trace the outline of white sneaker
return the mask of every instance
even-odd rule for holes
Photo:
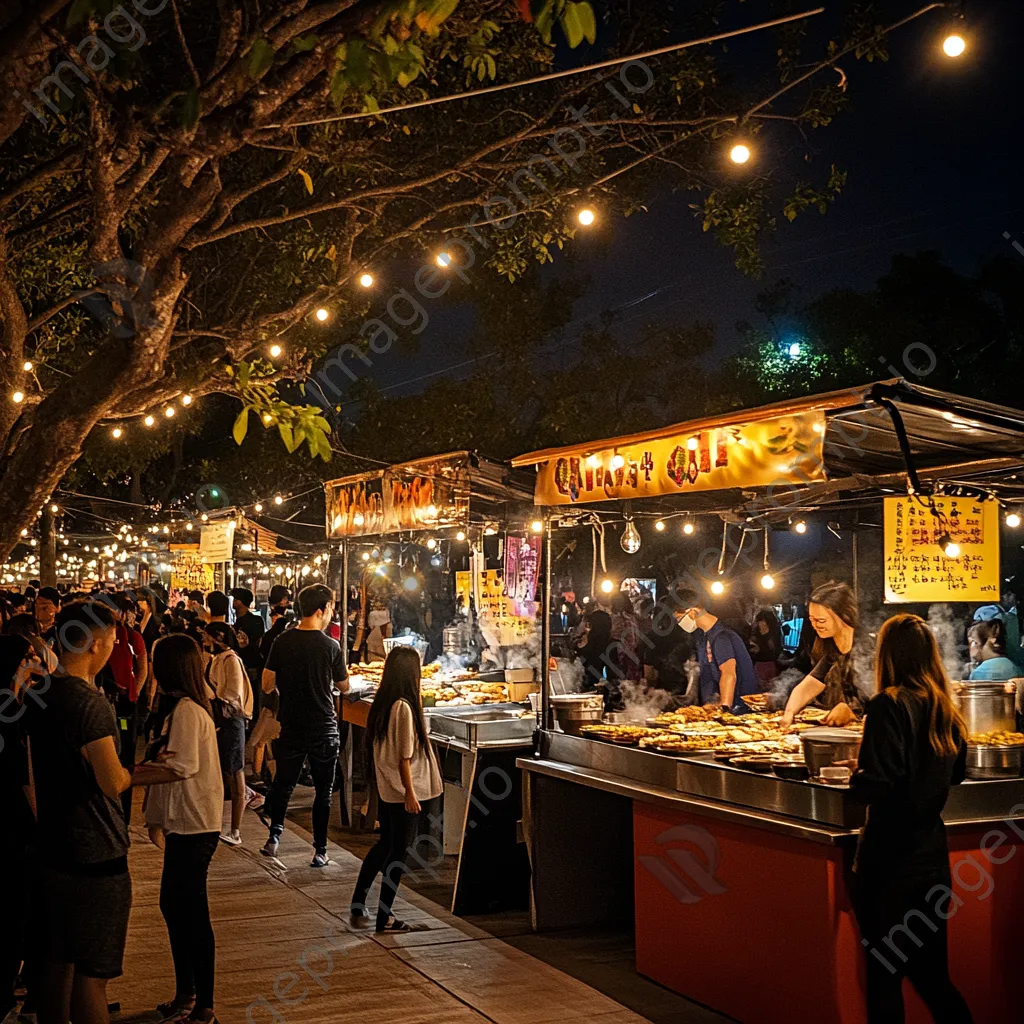
[[[238,830],[236,830],[226,833],[222,833],[219,837],[220,840],[225,843],[232,846],[238,846],[242,844],[242,839]]]

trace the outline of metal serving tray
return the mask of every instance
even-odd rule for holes
[[[535,716],[522,717],[522,707],[503,703],[484,706],[474,705],[433,710],[428,719],[430,734],[435,739],[456,741],[474,749],[480,746],[499,744],[531,743],[536,724]]]

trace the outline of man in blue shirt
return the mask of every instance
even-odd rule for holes
[[[689,589],[681,589],[676,593],[677,607],[676,617],[682,629],[687,632],[699,631],[697,639],[697,652],[700,669],[700,703],[704,705],[718,703],[724,709],[743,714],[750,709],[741,701],[744,696],[757,693],[759,688],[751,657],[743,640],[736,632],[723,625],[704,605],[696,591]]]

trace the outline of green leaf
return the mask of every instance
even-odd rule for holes
[[[187,129],[191,129],[195,126],[199,119],[200,113],[200,98],[197,89],[191,89],[185,95],[181,115],[181,121],[183,126]]]
[[[233,425],[232,434],[237,445],[242,445],[247,432],[249,407],[245,406],[240,412]]]
[[[255,79],[260,77],[269,69],[273,62],[276,53],[268,40],[261,38],[255,41],[250,51],[249,58],[249,76]]]
[[[289,453],[293,452],[296,446],[292,429],[290,425],[282,421],[278,423],[279,433],[286,448]]]
[[[330,90],[332,103],[336,110],[340,110],[343,105],[344,99],[349,87],[349,83],[345,71],[344,67],[339,67],[332,75],[330,86]]]
[[[567,3],[561,15],[560,23],[568,41],[570,48],[576,48],[583,40],[583,28],[576,10],[577,5],[573,3]]]
[[[433,0],[427,7],[416,15],[415,21],[418,27],[428,35],[433,36],[438,34],[441,25],[457,8],[459,0]]]
[[[345,73],[350,84],[359,91],[364,91],[372,84],[372,74],[370,62],[370,53],[365,45],[359,40],[351,40],[347,46],[347,53],[345,59]]]
[[[292,41],[291,46],[294,52],[307,52],[313,50],[317,46],[320,41],[318,36],[314,33],[308,33],[297,37]]]
[[[376,112],[380,110],[379,103],[373,95],[369,94],[364,94],[364,110],[367,112]]]
[[[575,4],[576,13],[583,31],[584,38],[591,44],[595,44],[597,31],[596,20],[592,5],[588,2],[579,2]]]
[[[313,182],[311,177],[308,172],[303,169],[299,168],[297,172],[303,180],[308,194],[313,195]]]
[[[238,380],[240,388],[244,388],[248,385],[251,375],[251,367],[249,363],[242,360],[238,365]]]

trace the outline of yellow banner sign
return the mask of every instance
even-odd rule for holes
[[[984,501],[962,498],[936,497],[931,501],[897,497],[884,500],[885,600],[890,603],[928,602],[998,602],[1000,595],[999,559],[999,503],[993,500]],[[946,554],[939,542],[948,543],[945,535],[960,551],[954,558]]]
[[[199,590],[205,594],[214,589],[214,564],[204,563],[200,555],[200,548],[198,544],[182,545],[171,545],[172,558],[171,569],[171,589],[184,592]]]
[[[554,459],[539,466],[534,498],[538,505],[561,505],[677,494],[708,490],[777,486],[788,488],[825,479],[821,448],[825,425],[824,415],[820,410],[737,425],[733,425]]]

